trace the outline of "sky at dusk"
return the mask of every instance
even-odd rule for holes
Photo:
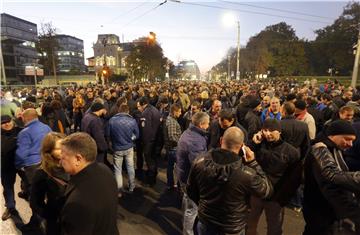
[[[151,31],[157,33],[157,39],[164,51],[165,55],[176,64],[181,60],[188,59],[195,60],[201,71],[205,72],[222,60],[230,47],[236,47],[237,39],[237,31],[236,24],[226,26],[223,20],[224,15],[230,12],[235,16],[234,21],[240,21],[240,36],[241,46],[245,46],[248,40],[269,25],[276,24],[283,21],[295,28],[297,37],[311,40],[315,38],[314,30],[322,28],[333,23],[336,18],[341,14],[348,1],[276,1],[208,1],[180,1],[180,3],[171,1],[128,1],[114,0],[110,1],[72,0],[39,0],[35,1],[29,0],[3,0],[1,4],[1,12],[9,14],[37,24],[39,30],[41,23],[51,22],[58,29],[58,33],[70,35],[84,40],[85,58],[93,56],[92,44],[97,41],[97,34],[115,34],[119,36],[121,42],[128,42],[146,35]]]

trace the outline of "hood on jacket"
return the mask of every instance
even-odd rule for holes
[[[232,172],[235,172],[231,169],[236,168],[237,168],[242,165],[242,161],[241,156],[238,155],[234,153],[224,149],[222,149],[218,148],[210,152],[211,160],[205,162],[206,165],[214,169],[217,182],[220,184],[224,184],[228,182],[230,180]]]

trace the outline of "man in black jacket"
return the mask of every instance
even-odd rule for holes
[[[97,153],[97,148],[94,139],[89,135],[82,132],[78,132],[70,135],[63,140],[61,146],[61,164],[65,171],[71,175],[65,194],[65,203],[61,212],[61,233],[69,235],[83,235],[94,234],[113,235],[118,234],[117,221],[117,184],[112,172],[104,164],[95,162]]]
[[[250,139],[251,137],[261,129],[261,120],[258,113],[261,108],[261,104],[260,101],[256,96],[252,95],[249,95],[245,97],[244,101],[245,105],[248,109],[248,110],[245,115],[244,120],[244,126],[248,132],[248,135]]]
[[[95,139],[97,146],[97,156],[96,160],[99,162],[104,163],[104,159],[105,159],[108,147],[107,143],[105,139],[105,132],[103,120],[101,119],[106,113],[107,112],[103,104],[96,102],[92,104],[90,108],[90,112],[86,114],[82,120],[81,127],[81,131],[88,133],[91,137]]]
[[[3,193],[5,201],[5,205],[6,209],[2,215],[2,221],[9,219],[11,216],[18,215],[18,213],[15,207],[14,186],[16,178],[16,170],[14,160],[15,162],[15,155],[17,139],[17,136],[21,129],[22,128],[16,127],[14,123],[9,115],[2,115],[1,118],[1,183],[3,187]]]
[[[238,127],[230,127],[225,132],[221,142],[221,147],[200,156],[195,160],[189,175],[188,183],[186,189],[188,195],[198,206],[198,213],[199,221],[197,225],[197,230],[200,235],[211,234],[245,234],[246,218],[249,210],[247,199],[250,195],[255,195],[261,198],[265,198],[271,195],[272,191],[272,187],[270,182],[254,158],[254,153],[247,147],[243,145],[244,135]],[[241,162],[244,157],[245,165]],[[244,152],[240,150],[244,147]]]
[[[240,128],[244,134],[244,141],[246,144],[247,140],[247,132],[244,127],[243,127],[236,121],[235,116],[231,109],[222,109],[221,111],[220,109],[218,120],[214,120],[211,124],[209,129],[210,139],[209,149],[214,149],[220,147],[220,139],[223,135],[226,130],[230,127],[235,126]]]
[[[295,111],[295,105],[290,102],[285,102],[282,106],[281,110],[282,114],[281,127],[281,138],[288,143],[292,145],[300,150],[300,155],[302,159],[305,158],[309,151],[310,143],[309,130],[306,124],[296,119],[294,115]]]
[[[256,235],[257,224],[264,209],[267,221],[267,235],[278,235],[282,234],[282,227],[284,215],[284,209],[274,197],[278,198],[278,188],[282,189],[283,177],[286,177],[286,172],[293,167],[294,164],[298,163],[300,156],[299,151],[294,147],[280,138],[281,132],[281,126],[280,121],[273,119],[266,119],[263,124],[261,131],[254,135],[250,144],[251,147],[255,153],[256,159],[257,161],[269,178],[274,188],[274,196],[268,200],[264,200],[255,196],[251,196],[251,209],[249,217],[247,235]]]
[[[309,130],[307,126],[304,122],[297,120],[294,115],[295,111],[295,105],[291,102],[285,102],[282,106],[281,110],[282,114],[281,127],[281,137],[282,139],[296,148],[300,151],[300,159],[305,159],[310,149],[310,143]],[[295,177],[290,180],[293,182],[289,182],[289,187],[292,187],[292,191],[296,191],[296,195],[291,201],[290,205],[295,207],[293,208],[297,211],[301,210],[302,206],[302,187],[299,187],[301,183],[302,179],[302,174],[303,166],[300,160],[293,170],[293,176]],[[287,192],[291,193],[290,191]]]
[[[327,130],[326,135],[320,136],[316,139],[310,154],[306,160],[305,169],[304,206],[303,213],[306,224],[305,228],[304,235],[314,235],[312,234],[323,235],[334,234],[335,225],[335,221],[346,218],[351,220],[356,226],[356,234],[360,234],[360,206],[358,200],[353,193],[360,193],[360,172],[349,172],[342,155],[342,151],[352,146],[352,144],[356,137],[355,131],[349,122],[342,120],[332,122]]]
[[[161,134],[162,134],[160,130],[161,118],[160,112],[153,106],[149,102],[148,98],[144,96],[139,99],[137,103],[138,110],[142,113],[140,120],[140,131],[141,141],[143,145],[143,153],[145,161],[147,165],[146,179],[146,183],[151,186],[155,185],[156,181],[157,173],[157,160],[156,145],[157,141]]]

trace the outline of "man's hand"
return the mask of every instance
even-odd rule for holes
[[[259,144],[261,143],[263,139],[262,132],[260,131],[255,134],[254,135],[252,139],[255,144]]]
[[[255,156],[253,151],[248,147],[244,145],[243,147],[245,151],[245,155],[244,156],[245,162],[250,162],[254,160],[255,160]]]

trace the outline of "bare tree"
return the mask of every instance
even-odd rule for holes
[[[40,59],[40,64],[43,64],[44,66],[45,71],[48,75],[53,74],[55,79],[56,84],[58,84],[57,74],[56,73],[57,65],[59,61],[58,58],[57,51],[59,48],[59,44],[56,38],[56,33],[57,29],[53,26],[51,22],[47,22],[49,23],[42,23],[41,26],[39,33],[39,39],[36,47],[37,47],[38,52],[42,55]]]

